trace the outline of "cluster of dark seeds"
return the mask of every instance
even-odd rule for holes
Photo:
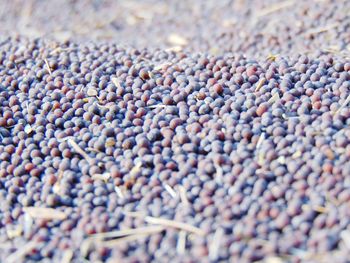
[[[331,258],[343,263],[349,258],[350,216],[349,210],[350,138],[350,90],[350,62],[328,56],[310,60],[307,56],[284,57],[276,56],[254,61],[241,56],[216,56],[192,53],[138,50],[111,44],[62,44],[41,40],[31,41],[19,38],[6,41],[0,46],[0,254],[1,262],[36,261],[84,262],[115,261],[122,258],[129,262],[168,262],[175,259],[179,262],[218,261],[249,262],[263,260],[274,262],[317,262]],[[106,233],[96,237],[95,233]]]
[[[23,262],[255,262],[277,263],[288,262],[350,262],[350,98],[349,19],[350,1],[313,0],[191,1],[112,1],[74,0],[30,1],[18,0],[1,3],[0,15],[0,262],[12,263]]]

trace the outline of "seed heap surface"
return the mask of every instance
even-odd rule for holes
[[[0,19],[8,18],[1,31],[0,54],[0,262],[127,262],[347,262],[350,257],[350,61],[348,57],[349,34],[345,34],[348,25],[349,1],[251,1],[256,9],[244,1],[196,1],[192,7],[185,1],[100,1],[89,1],[83,10],[83,1],[20,1],[5,3]],[[11,14],[18,14],[19,10],[24,10],[19,20],[12,20]],[[14,27],[17,37],[10,32]]]

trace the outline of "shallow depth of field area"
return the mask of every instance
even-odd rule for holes
[[[46,0],[0,0],[0,263],[34,262],[90,263],[101,262],[241,262],[279,263],[316,262],[346,263],[350,257],[350,0],[312,0],[214,0],[130,0]]]

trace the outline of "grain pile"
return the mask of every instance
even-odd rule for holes
[[[330,262],[346,262],[350,256],[350,144],[350,74],[348,17],[350,1],[284,1],[252,1],[254,9],[245,1],[223,1],[158,1],[22,1],[6,2],[0,13],[0,20],[6,20],[1,30],[0,57],[0,262],[117,262],[121,259],[126,262]]]

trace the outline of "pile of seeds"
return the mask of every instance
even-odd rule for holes
[[[0,262],[121,262],[220,262],[347,262],[350,257],[350,64],[347,35],[349,2],[320,0],[306,1],[194,1],[198,4],[189,6],[189,1],[49,1],[18,1],[4,3],[0,18],[6,21],[1,29],[0,58]],[[12,21],[11,14],[19,15],[20,19]],[[38,28],[47,34],[43,38]]]
[[[350,63],[326,57],[310,60],[306,56],[288,57],[271,57],[257,61],[238,56],[216,56],[158,51],[151,53],[146,50],[125,49],[113,44],[61,44],[39,40],[11,39],[1,45],[0,170],[1,262],[16,262],[25,255],[27,262],[52,259],[67,262],[71,259],[96,261],[123,257],[131,261],[144,260],[166,261],[175,258],[183,262],[207,258],[213,261],[228,260],[247,262],[273,257],[294,262],[329,257],[347,259],[350,233],[349,200],[350,147],[349,110]]]

